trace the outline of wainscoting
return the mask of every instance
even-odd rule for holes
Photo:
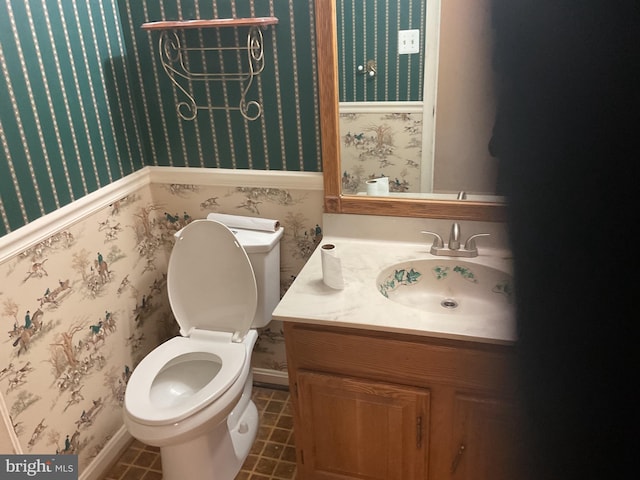
[[[122,425],[121,407],[125,386],[133,367],[154,347],[177,332],[166,296],[166,268],[174,231],[190,221],[214,212],[279,219],[285,230],[281,246],[281,292],[285,292],[321,239],[323,193],[321,173],[233,170],[161,167],[146,167],[0,238],[0,315],[5,323],[14,326],[14,336],[5,340],[0,352],[0,401],[7,407],[0,410],[16,453],[37,454],[70,453],[78,455],[81,480],[99,480],[131,441]],[[286,359],[281,323],[274,321],[261,331],[252,360],[256,381],[286,386]],[[28,339],[19,334],[37,320],[38,327]],[[109,267],[104,273],[94,265],[101,256]]]

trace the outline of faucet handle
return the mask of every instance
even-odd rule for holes
[[[486,236],[490,236],[490,234],[488,233],[479,233],[470,236],[465,243],[464,248],[466,250],[477,250],[475,239],[478,237]]]
[[[420,233],[424,234],[431,235],[434,237],[434,242],[433,240],[432,248],[442,248],[444,247],[444,243],[442,238],[438,233],[427,231],[421,231]]]

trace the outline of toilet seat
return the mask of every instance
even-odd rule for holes
[[[196,338],[175,337],[156,348],[139,363],[128,382],[124,401],[128,414],[137,422],[148,425],[159,425],[175,423],[193,414],[214,401],[229,389],[237,379],[247,359],[247,352],[244,344],[230,341],[230,335],[226,334],[212,339],[210,334]],[[152,399],[152,388],[158,376],[168,367],[184,362],[203,359],[215,361],[221,368],[207,384],[191,395],[172,405],[161,405]]]
[[[246,334],[253,322],[257,307],[257,287],[254,272],[247,254],[230,229],[221,223],[211,220],[195,220],[176,234],[176,241],[170,256],[167,275],[167,287],[169,299],[173,313],[180,327],[180,334],[188,337],[193,329],[227,332],[233,333],[234,341],[240,341]]]
[[[246,252],[234,235],[225,225],[213,220],[195,220],[176,234],[176,241],[169,260],[167,275],[167,287],[170,304],[182,336],[173,338],[156,348],[139,363],[128,382],[124,402],[129,415],[139,423],[149,425],[163,425],[177,422],[197,412],[221,396],[238,379],[249,354],[243,341],[252,324],[257,306],[257,288],[254,272]],[[187,362],[193,363],[179,368],[173,368]],[[211,374],[211,368],[220,368],[216,373]],[[153,389],[161,384],[154,394]]]

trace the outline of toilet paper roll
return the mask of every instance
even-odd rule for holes
[[[321,246],[321,256],[323,281],[328,287],[339,290],[344,288],[344,280],[342,272],[341,261],[337,254],[335,245],[331,244],[326,244]]]
[[[367,195],[375,196],[379,195],[378,190],[378,184],[377,180],[368,180],[366,183],[366,189]]]
[[[206,216],[208,220],[214,220],[224,224],[225,225],[230,228],[236,228],[263,231],[274,232],[279,228],[280,224],[278,220],[254,217],[250,217],[226,214],[210,213]]]
[[[389,194],[389,181],[388,177],[381,177],[379,178],[371,179],[366,182],[367,195],[378,196],[383,196]]]

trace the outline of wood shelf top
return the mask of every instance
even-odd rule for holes
[[[252,18],[235,18],[213,19],[184,20],[168,21],[157,21],[144,23],[141,28],[145,30],[187,29],[196,28],[209,28],[232,27],[259,26],[274,25],[278,23],[278,17],[254,17]]]

